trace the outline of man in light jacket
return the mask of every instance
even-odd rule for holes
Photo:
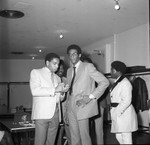
[[[45,60],[45,65],[43,68],[39,69],[34,69],[31,71],[30,78],[30,87],[33,98],[32,113],[32,120],[35,120],[35,145],[54,145],[57,132],[59,123],[59,111],[58,106],[61,97],[63,97],[61,94],[64,92],[66,92],[68,88],[65,88],[64,84],[62,83],[61,82],[60,77],[55,74],[57,70],[59,65],[60,59],[58,55],[54,53],[50,53],[46,55]]]
[[[93,64],[89,63],[82,62],[80,59],[81,57],[81,48],[77,45],[72,44],[74,45],[70,45],[67,49],[67,53],[69,58],[72,65],[68,70],[67,73],[67,82],[70,86],[70,90],[68,92],[68,97],[67,95],[68,103],[68,112],[69,124],[71,135],[71,145],[92,145],[91,139],[89,133],[89,118],[93,116],[98,114],[98,112],[97,99],[101,97],[105,90],[108,86],[109,82],[105,76],[95,68]],[[95,82],[99,85],[95,88]]]

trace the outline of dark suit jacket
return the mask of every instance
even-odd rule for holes
[[[132,103],[137,113],[138,112],[140,111],[138,110],[145,111],[143,110],[148,110],[147,102],[148,98],[148,92],[147,87],[145,81],[140,77],[138,77],[133,81],[132,86],[133,84],[132,99]]]

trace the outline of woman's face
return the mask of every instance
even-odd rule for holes
[[[112,78],[116,78],[116,75],[117,71],[115,69],[111,67],[111,76]]]
[[[58,71],[57,70],[57,75],[60,77],[62,77],[64,73],[64,69],[63,65],[60,65]]]

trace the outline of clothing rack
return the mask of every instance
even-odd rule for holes
[[[135,76],[146,75],[150,75],[150,72],[136,72],[138,73],[125,74],[125,76]]]
[[[146,68],[148,69],[136,71],[124,74],[126,75],[124,76],[135,76],[146,75],[150,75],[150,68]],[[109,73],[105,73],[107,74],[103,74],[108,78],[111,78],[111,74]]]

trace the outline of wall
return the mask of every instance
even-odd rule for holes
[[[44,65],[44,61],[42,60],[0,60],[0,82],[29,82],[30,71],[34,68],[39,68],[43,66]]]
[[[90,45],[84,48],[85,50],[88,49],[88,52],[92,54],[92,56],[95,56],[95,51],[92,50],[101,50],[103,53],[104,54],[103,61],[101,61],[102,57],[101,55],[100,55],[96,57],[92,57],[92,58],[98,67],[102,67],[101,68],[104,73],[110,72],[110,65],[112,61],[116,60],[120,60],[126,63],[127,66],[135,66],[139,65],[146,66],[146,68],[150,68],[150,57],[149,38],[149,24],[145,24],[140,26],[121,33],[119,34],[114,34],[114,36],[100,41]],[[138,120],[140,125],[148,127],[150,122],[150,110],[148,111],[148,110],[143,112],[139,112],[138,116]],[[105,63],[105,67],[100,63]],[[109,45],[109,47],[108,51],[106,51],[108,47]],[[149,79],[147,79],[147,82],[149,82]],[[150,97],[150,92],[149,94],[149,99]],[[108,56],[110,55],[110,59]]]
[[[147,24],[140,26],[122,33],[118,34],[116,34],[116,47],[114,48],[115,52],[114,60],[120,60],[124,62],[129,66],[138,65],[143,65],[147,67],[150,67],[150,57],[149,40],[149,25]]]
[[[88,51],[86,52],[90,54],[93,61],[101,72],[105,73],[109,73],[110,71],[110,64],[114,59],[114,37],[112,37],[99,41],[84,48],[83,50],[84,50]],[[98,54],[98,51],[102,52],[100,53],[102,54]]]
[[[27,108],[31,108],[32,104],[32,97],[29,86],[28,81],[29,83],[30,73],[33,68],[40,68],[44,66],[44,60],[0,60],[0,83],[1,81],[0,87],[1,91],[0,96],[1,103],[0,104],[3,104],[8,105],[7,101],[8,99],[7,97],[8,95],[9,94],[9,103],[10,108],[14,108],[17,106],[22,105]],[[9,88],[9,92],[8,94],[8,87]]]
[[[88,51],[88,53],[92,54],[97,53],[93,50],[101,50],[104,54],[104,59],[106,66],[104,67],[108,68],[102,71],[107,72],[110,70],[110,66],[108,66],[112,61],[116,60],[120,60],[126,63],[128,65],[126,66],[142,65],[146,66],[148,69],[150,66],[150,57],[149,38],[149,24],[145,24],[140,26],[121,33],[119,34],[113,34],[115,35],[111,37],[97,42],[88,46],[87,46],[83,49]],[[97,62],[97,65],[101,65],[99,59],[93,61]],[[108,59],[107,60],[109,54],[111,54],[109,60],[109,62],[106,62]],[[109,51],[106,51],[108,47],[109,44]]]

